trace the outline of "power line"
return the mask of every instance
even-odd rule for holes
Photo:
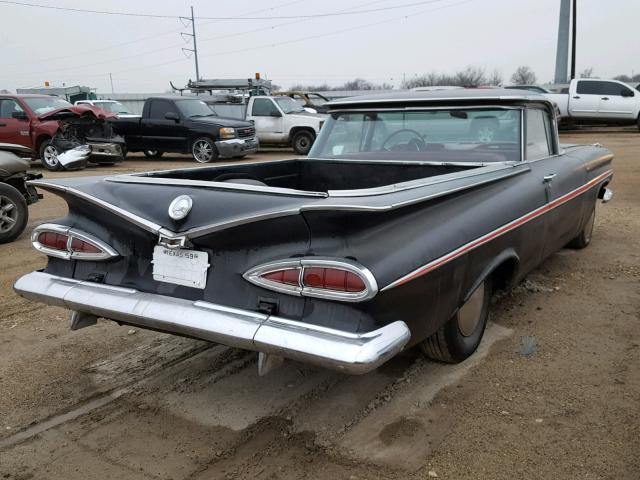
[[[301,15],[275,16],[254,16],[250,17],[246,16],[212,17],[207,16],[203,17],[194,17],[199,20],[265,20],[288,19],[318,18],[373,13],[398,9],[440,2],[445,0],[425,0],[421,1],[392,6],[346,12],[331,12],[315,14]],[[137,17],[165,19],[180,19],[181,17],[177,15],[167,15],[151,14],[128,12],[120,12],[62,7],[5,0],[0,0],[0,4],[4,4],[36,8],[39,8],[80,13],[100,14],[105,15]]]

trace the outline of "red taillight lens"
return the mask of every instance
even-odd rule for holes
[[[55,250],[59,250],[66,251],[67,249],[68,236],[67,235],[54,232],[42,232],[38,237],[38,242],[43,246]]]
[[[88,253],[93,253],[98,254],[103,252],[100,249],[93,245],[77,238],[72,238],[71,245],[71,252]]]
[[[357,275],[349,271],[333,268],[310,267],[304,269],[303,280],[303,286],[318,289],[324,289],[343,292],[361,292],[367,289],[363,280]]]
[[[275,271],[264,274],[262,278],[269,281],[294,286],[299,286],[299,274],[300,270],[297,268],[293,269],[288,269]]]

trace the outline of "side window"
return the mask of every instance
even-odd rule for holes
[[[165,119],[165,114],[169,112],[173,112],[177,114],[177,109],[173,103],[165,100],[152,100],[149,111],[149,118],[156,119]]]
[[[0,118],[12,118],[12,114],[15,112],[22,112],[23,110],[18,103],[13,100],[9,99],[0,100]]]
[[[527,160],[533,160],[550,156],[552,152],[551,143],[551,130],[548,117],[543,110],[537,109],[526,109],[526,143],[525,156]]]
[[[582,94],[601,95],[605,95],[608,82],[596,81],[578,81],[577,90],[577,94]]]
[[[273,104],[272,100],[264,98],[256,98],[254,101],[252,111],[252,116],[271,116],[272,112],[279,113],[277,107]]]
[[[605,84],[605,95],[614,96],[633,96],[632,90],[618,83],[612,82],[601,82]]]

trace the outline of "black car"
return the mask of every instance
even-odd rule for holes
[[[419,345],[430,358],[458,363],[476,351],[485,330],[493,290],[513,286],[551,254],[564,247],[584,248],[591,242],[597,199],[611,200],[612,153],[598,145],[559,145],[554,105],[543,96],[510,90],[460,90],[363,96],[332,102],[330,115],[307,158],[95,178],[36,181],[32,184],[63,197],[69,205],[69,216],[35,228],[33,246],[48,255],[48,267],[18,279],[14,289],[24,297],[71,309],[73,329],[96,323],[98,317],[257,351],[264,372],[275,358],[292,358],[355,374],[370,371],[406,347]]]
[[[248,122],[217,116],[205,102],[193,97],[166,96],[148,98],[145,102],[141,118],[121,118],[113,121],[114,131],[125,138],[127,152],[142,151],[148,158],[159,158],[164,152],[191,153],[196,162],[205,163],[221,158],[240,158],[256,152],[259,146],[254,126]]]

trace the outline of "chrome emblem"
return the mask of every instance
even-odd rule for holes
[[[174,220],[181,220],[185,218],[190,212],[192,208],[193,202],[191,197],[187,195],[180,195],[173,200],[170,205],[168,211],[169,216]]]

